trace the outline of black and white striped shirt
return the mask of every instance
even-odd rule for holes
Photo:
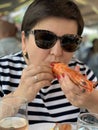
[[[80,112],[80,109],[72,105],[67,99],[64,95],[57,80],[55,79],[51,84],[51,86],[47,87],[47,86],[41,89],[34,100],[28,104],[28,116],[29,124],[51,122],[62,122],[60,123],[67,122],[75,122],[77,121],[77,117]],[[0,59],[0,97],[4,96],[9,93],[15,91],[19,83],[22,72],[22,71],[26,66],[24,59],[21,52],[18,53],[14,55],[12,55],[6,56]],[[81,73],[85,75],[86,74],[88,79],[93,81],[97,81],[97,79],[94,75],[92,71],[85,65],[81,62],[73,58],[71,62],[70,61],[69,66],[73,68],[77,65],[79,65]]]

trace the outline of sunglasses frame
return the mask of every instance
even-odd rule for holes
[[[36,45],[40,48],[45,49],[50,49],[51,48],[56,44],[57,40],[60,40],[61,46],[62,47],[64,51],[71,52],[75,52],[79,47],[81,43],[82,39],[82,37],[76,34],[66,34],[62,36],[58,36],[54,33],[50,31],[46,30],[42,30],[36,29],[34,30],[33,30],[25,32],[26,35],[33,34],[35,38]],[[40,46],[40,41],[36,40],[36,33],[38,32],[43,32],[41,33],[51,34],[49,35],[54,37],[54,40],[53,41],[49,41],[50,43],[51,44],[47,43],[50,44],[46,47],[47,44],[46,41],[42,40],[44,41],[42,42],[46,44],[44,48],[44,44],[42,48],[42,46]],[[74,44],[74,43],[78,46],[76,48],[72,50],[68,49],[67,48],[68,45]],[[63,38],[67,38],[68,41],[68,38],[72,41],[68,43],[64,42],[66,43],[61,42],[65,39]]]

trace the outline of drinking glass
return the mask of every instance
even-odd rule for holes
[[[78,116],[77,127],[78,130],[98,130],[98,114],[94,113],[83,113]]]
[[[27,111],[27,104],[26,99],[22,98],[23,97],[9,96],[11,97],[6,97],[0,100],[0,130],[28,130],[28,126]]]

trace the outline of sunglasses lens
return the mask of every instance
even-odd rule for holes
[[[36,42],[37,47],[44,49],[49,49],[53,47],[58,39],[61,41],[61,46],[63,49],[64,50],[68,52],[73,52],[77,50],[78,49],[81,42],[82,38],[77,35],[70,34],[61,36],[62,37],[57,36],[53,33],[47,30],[35,30],[28,33],[34,34],[35,40],[35,44]]]
[[[44,30],[34,30],[34,32],[36,44],[39,48],[46,49],[50,49],[52,46],[53,48],[53,46],[55,42],[55,35],[48,31]]]
[[[81,42],[80,38],[76,37],[78,36],[70,35],[66,35],[62,37],[62,40],[61,45],[64,50],[68,52],[73,52],[77,50]]]

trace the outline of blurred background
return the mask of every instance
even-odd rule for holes
[[[0,31],[4,30],[2,36],[0,36],[0,57],[5,55],[14,53],[17,51],[21,50],[21,31],[20,31],[22,19],[26,10],[28,6],[33,0],[0,0],[0,18],[10,23],[15,24],[13,25],[8,25],[8,23],[1,22],[0,25]],[[78,51],[76,51],[75,56],[80,60],[86,63],[89,67],[93,69],[97,76],[98,76],[98,0],[73,0],[78,6],[79,7],[85,22],[85,27],[82,35],[83,39],[82,43]],[[12,36],[11,32],[13,29],[13,36]],[[8,38],[8,34],[6,33],[10,33]],[[7,39],[6,37],[7,34]],[[13,26],[15,25],[15,27]],[[17,26],[17,30],[16,28]],[[9,44],[8,42],[9,40]],[[15,49],[16,47],[16,51]],[[52,0],[51,1],[52,3]]]
[[[84,18],[85,24],[85,28],[84,32],[85,34],[87,33],[90,37],[91,40],[94,36],[95,38],[98,32],[98,0],[74,0],[72,1],[76,2],[80,9]],[[0,16],[7,16],[7,19],[12,20],[16,23],[19,28],[21,25],[21,21],[23,17],[25,11],[28,6],[33,0],[0,0]]]

